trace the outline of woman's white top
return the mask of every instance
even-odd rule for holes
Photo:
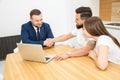
[[[109,36],[103,35],[101,35],[97,40],[95,49],[97,49],[98,46],[103,45],[108,47],[109,48],[108,57],[108,61],[118,64],[120,64],[120,49]],[[97,50],[96,51],[97,53]]]

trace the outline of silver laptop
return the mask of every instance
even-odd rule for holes
[[[21,45],[21,43],[17,43],[17,46],[19,50],[19,52],[24,60],[34,61],[47,63],[48,62],[52,59],[54,59],[52,58],[56,55],[48,54],[44,54],[43,49],[41,45],[33,44],[26,44],[22,43]]]

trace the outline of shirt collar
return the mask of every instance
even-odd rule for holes
[[[33,25],[32,25],[35,31],[37,31],[37,27],[36,27]],[[39,29],[40,31],[40,28]]]

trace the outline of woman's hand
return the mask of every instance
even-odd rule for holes
[[[67,59],[69,56],[66,54],[60,54],[58,55],[57,55],[53,58],[56,60],[60,60]]]
[[[90,51],[88,56],[92,58],[94,60],[96,60],[97,56],[95,52],[95,51],[92,50]]]

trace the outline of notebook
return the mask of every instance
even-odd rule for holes
[[[42,62],[46,63],[53,59],[55,55],[49,54],[45,54],[43,51],[43,49],[41,45],[35,44],[29,44],[21,43],[17,43],[17,46],[19,50],[19,54],[20,53],[22,58],[25,60],[33,61]]]

